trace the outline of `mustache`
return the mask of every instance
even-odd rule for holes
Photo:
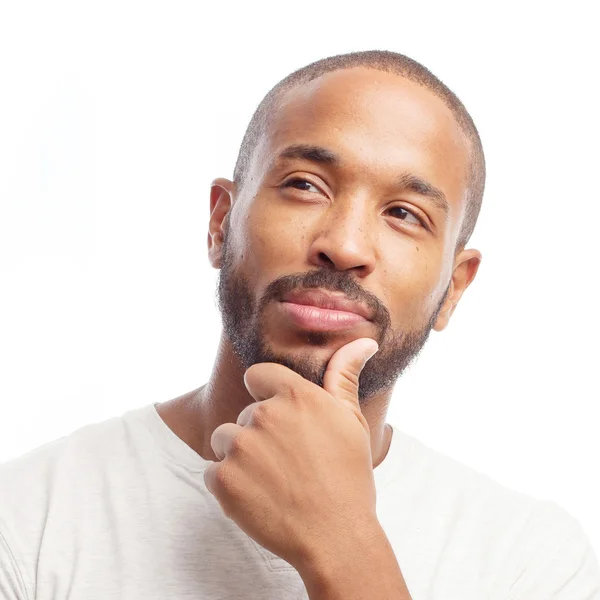
[[[313,288],[321,288],[328,291],[343,293],[350,300],[366,304],[373,312],[373,322],[379,325],[384,332],[390,326],[391,320],[390,313],[382,302],[373,294],[363,289],[349,273],[325,269],[317,269],[307,272],[295,273],[283,276],[271,282],[265,290],[259,304],[260,312],[270,301],[281,300],[284,295],[292,291]]]

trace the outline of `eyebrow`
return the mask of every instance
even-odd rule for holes
[[[335,153],[321,146],[305,144],[293,144],[285,148],[274,157],[269,167],[269,171],[279,163],[297,159],[304,160],[319,164],[335,167],[340,167],[342,163],[341,157]],[[450,210],[449,204],[443,191],[415,174],[405,172],[397,177],[396,182],[397,187],[413,192],[429,199],[436,208],[444,213],[444,219],[448,218]]]

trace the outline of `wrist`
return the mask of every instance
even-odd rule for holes
[[[327,550],[313,556],[312,561],[303,563],[299,570],[310,600],[345,600],[386,599],[411,600],[411,596],[392,547],[379,522],[368,527],[352,539],[345,538],[344,543],[326,546]]]
[[[339,578],[341,574],[350,574],[356,567],[357,563],[362,563],[367,555],[377,555],[382,548],[389,549],[389,543],[381,525],[375,517],[361,521],[353,519],[343,531],[334,532],[325,540],[321,540],[306,550],[302,558],[295,567],[302,578],[308,590],[315,587],[323,588],[328,586],[331,581]]]

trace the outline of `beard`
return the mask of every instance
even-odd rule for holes
[[[270,302],[280,300],[284,294],[293,290],[318,287],[326,290],[344,293],[349,299],[366,304],[373,312],[372,321],[380,334],[374,338],[379,343],[379,351],[364,365],[359,378],[359,403],[362,408],[378,393],[392,388],[396,381],[419,354],[428,338],[449,292],[449,284],[442,299],[423,328],[409,331],[393,331],[389,312],[376,296],[362,289],[350,274],[330,267],[283,276],[271,282],[257,303],[248,280],[236,272],[226,230],[224,231],[221,268],[218,278],[217,299],[223,322],[223,330],[244,370],[256,363],[273,362],[281,364],[291,369],[306,379],[322,387],[328,362],[316,359],[311,347],[324,347],[337,337],[335,332],[305,332],[307,350],[300,355],[291,356],[275,352],[269,344],[264,333],[264,311]]]

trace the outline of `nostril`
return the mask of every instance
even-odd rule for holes
[[[321,252],[319,254],[319,258],[330,264],[334,264],[333,262],[325,253]]]

